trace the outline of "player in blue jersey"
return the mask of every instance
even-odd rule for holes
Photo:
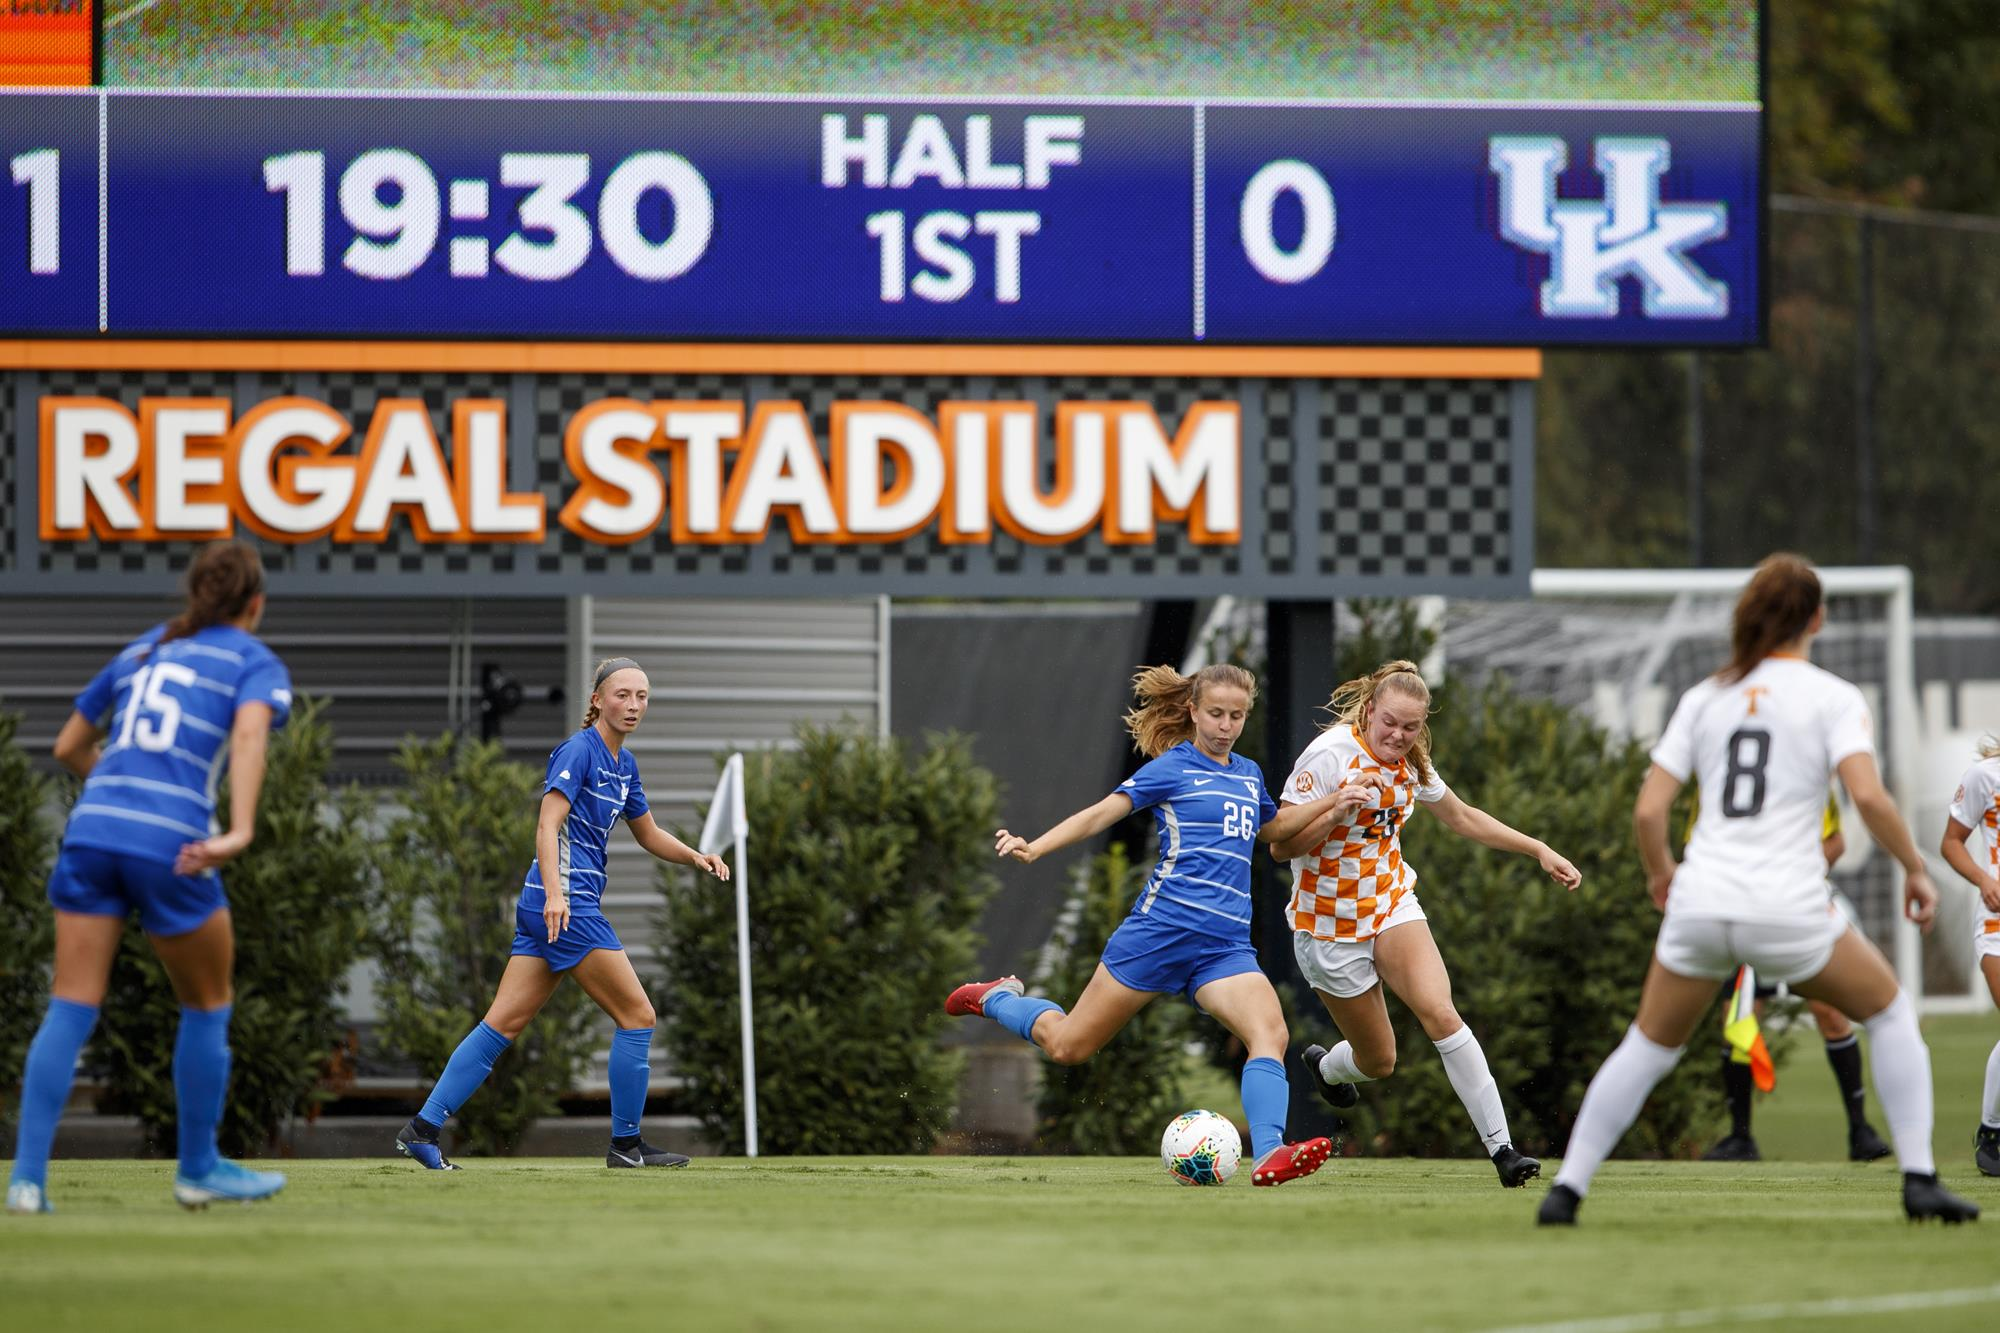
[[[654,823],[633,756],[624,743],[646,714],[650,690],[646,674],[629,658],[612,658],[598,664],[584,726],[551,753],[535,836],[536,854],[519,897],[511,956],[486,1017],[458,1045],[422,1109],[397,1136],[397,1149],[430,1170],[458,1170],[442,1153],[438,1138],[445,1122],[485,1080],[495,1061],[546,1003],[565,974],[570,974],[616,1024],[609,1067],[613,1132],[606,1167],[674,1167],[687,1165],[687,1157],[645,1145],[638,1130],[649,1083],[649,1053],[656,1015],[618,937],[601,911],[608,834],[622,818],[640,847],[666,863],[695,866],[725,881],[730,874],[721,857],[697,853]]]
[[[1261,971],[1250,939],[1253,847],[1294,835],[1324,811],[1370,798],[1372,789],[1342,787],[1309,804],[1276,808],[1257,765],[1232,751],[1255,697],[1256,679],[1239,667],[1212,664],[1189,678],[1164,665],[1140,671],[1133,680],[1139,703],[1124,719],[1136,745],[1150,760],[1111,794],[1031,841],[1002,829],[996,835],[996,854],[1027,862],[1102,832],[1134,810],[1154,810],[1161,856],[1126,920],[1108,941],[1095,974],[1070,1012],[1047,999],[1027,997],[1018,976],[960,986],[945,1000],[948,1014],[988,1016],[1064,1065],[1086,1061],[1160,993],[1182,993],[1243,1041],[1248,1051],[1240,1092],[1252,1135],[1254,1185],[1274,1185],[1313,1173],[1333,1149],[1325,1137],[1288,1145],[1284,1139],[1289,1096],[1284,1060],[1289,1035],[1276,991]]]
[[[264,611],[263,572],[257,552],[242,543],[216,542],[201,549],[188,570],[186,610],[132,642],[91,680],[56,738],[55,758],[86,780],[68,822],[48,892],[57,920],[52,1001],[26,1058],[15,1159],[5,1204],[10,1213],[47,1212],[46,1162],[80,1052],[94,1027],[127,917],[136,911],[183,1007],[172,1063],[179,1122],[174,1198],[185,1207],[265,1198],[284,1186],[284,1175],[251,1170],[218,1156],[216,1135],[228,1082],[234,938],[219,868],[251,843],[269,733],[287,718],[292,697],[286,668],[253,633]],[[215,820],[215,791],[225,764],[231,775],[230,828],[221,833]]]

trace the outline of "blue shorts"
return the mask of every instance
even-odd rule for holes
[[[1247,940],[1230,940],[1162,923],[1148,916],[1129,916],[1107,941],[1101,960],[1116,981],[1133,990],[1160,993],[1182,992],[1192,1001],[1197,991],[1211,982],[1260,970],[1255,950]]]
[[[48,884],[48,900],[57,910],[79,914],[124,917],[137,910],[143,930],[158,936],[180,936],[201,927],[215,912],[228,906],[220,874],[213,870],[197,876],[176,875],[169,864],[102,848],[64,845]]]
[[[576,967],[587,954],[595,950],[623,951],[623,945],[608,920],[598,915],[572,916],[554,944],[547,942],[547,927],[542,911],[517,907],[516,932],[510,952],[510,956],[532,956],[544,959],[552,972],[561,973]]]

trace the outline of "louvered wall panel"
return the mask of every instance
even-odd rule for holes
[[[432,736],[462,724],[477,733],[476,671],[490,660],[527,684],[561,685],[568,648],[565,602],[556,598],[471,603],[460,599],[273,599],[258,633],[287,663],[296,691],[326,700],[335,734],[335,778],[377,784],[394,782],[391,754],[407,735]],[[178,610],[174,603],[153,599],[31,599],[0,599],[0,707],[24,714],[20,739],[44,767],[53,767],[47,753],[74,697],[108,658],[139,633]],[[511,756],[539,769],[548,752],[582,715],[575,696],[561,705],[533,698],[503,724]]]

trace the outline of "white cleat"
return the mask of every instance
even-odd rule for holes
[[[54,1211],[41,1186],[30,1182],[17,1182],[10,1185],[6,1194],[5,1211],[11,1214],[32,1214],[49,1213]]]
[[[228,1159],[218,1159],[216,1165],[201,1177],[193,1178],[177,1173],[174,1181],[173,1192],[176,1202],[188,1210],[204,1209],[212,1202],[252,1202],[266,1198],[282,1189],[287,1178],[281,1173],[252,1170]]]

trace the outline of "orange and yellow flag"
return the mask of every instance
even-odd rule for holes
[[[1733,1062],[1750,1064],[1755,1085],[1762,1091],[1768,1093],[1775,1089],[1775,1067],[1763,1037],[1754,1006],[1756,983],[1753,969],[1746,965],[1739,968],[1734,991],[1725,1015],[1724,1034]]]

